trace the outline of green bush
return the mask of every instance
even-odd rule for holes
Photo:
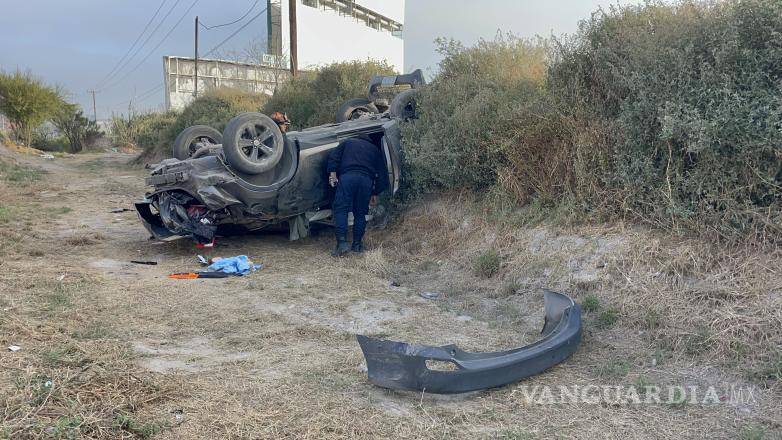
[[[167,130],[166,139],[170,144],[183,129],[195,125],[206,125],[222,131],[229,120],[240,113],[247,112],[259,112],[269,97],[263,94],[249,93],[241,90],[228,88],[222,88],[213,91],[209,91],[192,102],[178,115],[175,121]]]
[[[110,131],[112,143],[117,146],[123,147],[130,146],[137,146],[143,148],[146,153],[155,154],[156,150],[161,149],[166,144],[169,130],[176,120],[177,114],[173,112],[168,112],[164,113],[154,113],[136,114],[126,117],[119,115],[112,115]]]
[[[178,114],[174,112],[166,112],[162,113],[153,113],[147,114],[140,118],[135,136],[135,144],[145,149],[149,148],[153,149],[162,148],[165,154],[170,154],[171,146],[173,139],[170,133],[178,118]]]
[[[600,329],[607,329],[613,327],[619,319],[619,313],[617,309],[611,307],[607,309],[600,312],[595,321],[596,327]]]
[[[83,111],[79,109],[77,105],[64,102],[54,114],[51,121],[61,133],[60,137],[64,137],[70,153],[78,153],[94,143],[103,134],[95,122],[84,117]]]
[[[584,311],[590,313],[598,311],[600,307],[599,299],[595,295],[591,295],[586,296],[583,301],[581,305]]]
[[[67,137],[63,135],[54,135],[54,134],[44,130],[35,130],[33,134],[32,143],[36,149],[49,152],[63,152],[68,150],[69,146],[69,142]]]
[[[34,130],[55,113],[64,102],[56,89],[45,84],[30,73],[23,73],[18,70],[14,74],[0,72],[0,111],[13,123],[15,136],[23,142],[25,146],[31,146]]]
[[[291,120],[293,129],[299,129],[334,122],[337,110],[344,101],[354,98],[367,96],[369,80],[376,75],[390,75],[395,73],[387,63],[370,60],[335,63],[312,71],[304,72],[283,84],[264,106],[264,112],[269,114],[275,111],[286,112]]]
[[[490,278],[499,272],[502,260],[497,251],[493,249],[489,249],[476,257],[473,263],[473,271],[476,276],[486,278]]]
[[[113,142],[118,145],[134,145],[144,149],[139,160],[154,160],[171,156],[172,145],[177,135],[186,128],[195,125],[206,125],[222,131],[229,120],[240,113],[260,111],[263,105],[269,98],[265,95],[229,88],[213,89],[199,97],[179,112],[153,113],[134,115],[129,118],[114,117],[112,121]]]
[[[440,64],[440,72],[431,85],[422,89],[417,98],[420,119],[403,127],[408,178],[415,191],[427,191],[437,187],[483,189],[494,185],[499,177],[500,170],[512,164],[505,151],[512,147],[510,140],[518,116],[531,113],[526,109],[541,104],[543,92],[545,69],[545,46],[542,41],[531,41],[502,36],[493,41],[481,41],[475,47],[467,48],[451,40],[438,40],[438,52],[445,57]]]
[[[564,204],[571,216],[584,220],[629,217],[673,230],[702,232],[728,238],[752,235],[782,239],[782,129],[782,3],[775,0],[734,0],[718,2],[649,3],[597,12],[581,23],[578,34],[562,40],[534,41],[503,37],[468,48],[451,42],[441,42],[442,60],[439,73],[419,97],[420,120],[403,128],[407,166],[405,188],[412,194],[444,188],[494,189],[512,196],[518,205],[530,203],[557,210]]]
[[[136,115],[127,119],[115,117],[112,124],[113,139],[116,144],[123,145],[133,144],[145,149],[139,160],[153,160],[170,156],[173,141],[182,130],[192,125],[206,125],[222,131],[229,120],[241,112],[258,111],[267,114],[277,111],[287,112],[295,128],[303,128],[334,121],[337,109],[345,100],[366,95],[369,81],[373,75],[394,73],[386,63],[371,61],[337,63],[308,72],[303,72],[298,76],[282,85],[273,97],[245,92],[237,89],[223,88],[208,92],[191,103],[180,113],[159,113]]]
[[[725,236],[749,231],[779,233],[780,189],[782,182],[782,93],[779,86],[782,80],[782,3],[774,0],[741,0],[716,3],[685,2],[675,5],[651,4],[612,10],[583,22],[577,39],[561,46],[550,73],[550,90],[563,92],[563,98],[576,112],[598,121],[605,129],[612,155],[613,173],[606,178],[621,196],[618,208],[661,226],[715,230]]]

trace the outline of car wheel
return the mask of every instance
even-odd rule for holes
[[[416,101],[417,89],[408,89],[397,94],[394,98],[390,106],[389,112],[392,118],[413,119],[417,117],[416,108],[417,106]]]
[[[223,151],[229,165],[242,172],[249,174],[259,174],[274,168],[282,157],[285,141],[279,128],[273,120],[264,114],[252,112],[240,114],[229,121],[223,133]]]
[[[378,110],[376,106],[366,98],[356,98],[347,101],[342,104],[337,111],[336,120],[338,122],[343,122],[351,120],[356,120],[371,114],[377,114]]]
[[[172,156],[180,160],[184,160],[192,157],[195,152],[204,147],[208,147],[218,145],[222,143],[222,134],[217,130],[211,127],[203,125],[196,125],[184,129],[175,139],[172,150]]]

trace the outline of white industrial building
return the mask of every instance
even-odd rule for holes
[[[295,0],[296,6],[296,51],[299,69],[304,70],[321,65],[344,61],[373,59],[386,61],[400,73],[404,73],[404,47],[403,34],[405,0]],[[275,55],[289,62],[291,57],[291,39],[290,0],[268,0],[268,28],[269,54]]]

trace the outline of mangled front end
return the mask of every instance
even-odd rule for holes
[[[438,347],[383,340],[356,335],[366,360],[370,382],[381,387],[404,390],[414,390],[442,394],[460,393],[502,386],[539,373],[563,361],[574,353],[581,340],[581,311],[579,305],[566,295],[551,291],[545,291],[545,322],[542,332],[542,339],[530,345],[502,352],[484,353],[465,352],[452,344]],[[451,364],[454,368],[449,370],[435,370],[427,367],[427,361],[439,361]]]
[[[208,243],[213,240],[219,224],[235,215],[230,208],[241,203],[221,187],[235,181],[234,177],[227,172],[217,156],[209,156],[203,158],[184,161],[173,159],[167,159],[156,165],[145,183],[153,187],[153,191],[146,194],[143,200],[135,203],[136,210],[144,226],[157,239],[168,239],[176,237],[190,237],[200,243]]]

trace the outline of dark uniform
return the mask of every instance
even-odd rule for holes
[[[335,198],[332,207],[335,224],[337,243],[334,254],[339,255],[343,254],[348,250],[347,243],[348,213],[353,212],[354,219],[353,228],[353,243],[352,250],[360,253],[363,249],[362,241],[366,225],[365,217],[368,212],[371,197],[380,194],[386,189],[388,182],[386,162],[381,150],[367,139],[357,138],[351,138],[343,141],[329,155],[327,168],[329,173],[336,172],[338,176]]]

